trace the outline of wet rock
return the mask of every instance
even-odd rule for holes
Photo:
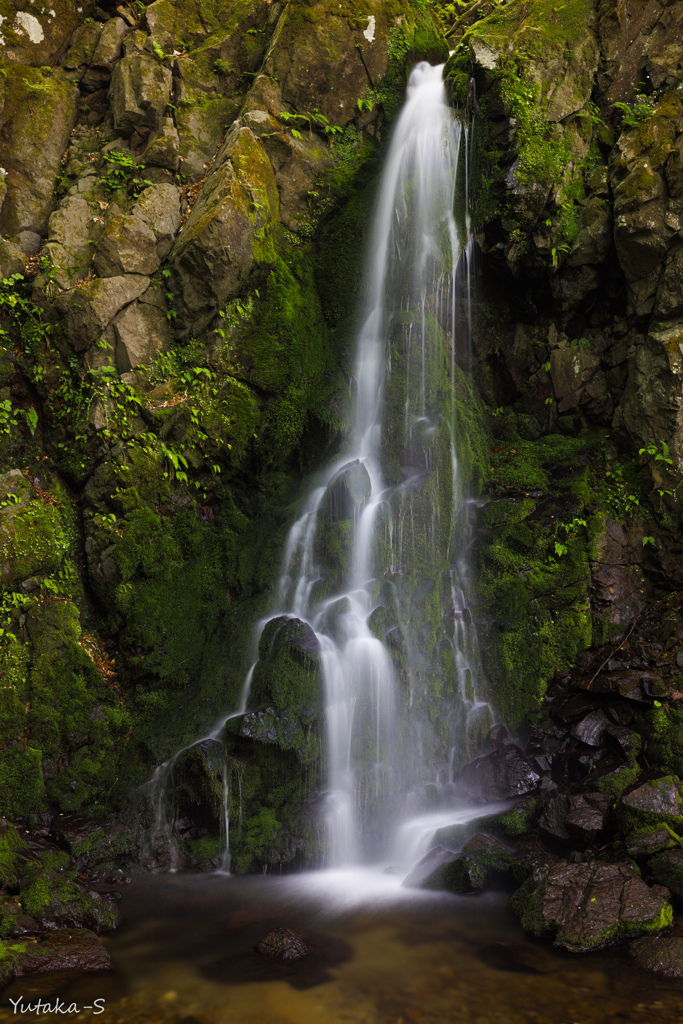
[[[114,318],[111,325],[115,336],[115,353],[116,365],[119,373],[126,373],[141,365],[149,365],[155,356],[167,350],[171,337],[169,323],[164,310],[150,304],[138,301],[132,303]]]
[[[119,277],[126,274],[152,275],[160,266],[155,234],[140,217],[122,214],[109,219],[94,255],[93,262],[96,273],[103,278]]]
[[[567,259],[568,265],[577,267],[587,264],[598,264],[603,262],[609,251],[612,240],[612,216],[609,201],[594,195],[585,205],[580,212],[577,234]]]
[[[508,728],[504,725],[500,723],[496,723],[492,727],[489,734],[489,741],[496,747],[503,746],[510,738],[510,734]]]
[[[403,887],[412,888],[421,887],[425,881],[435,874],[447,864],[455,860],[456,856],[453,850],[437,842],[413,867],[402,883]]]
[[[597,834],[603,830],[609,806],[609,797],[604,794],[573,795],[569,797],[569,811],[565,820],[566,829],[570,836],[589,846],[594,840]]]
[[[628,855],[635,858],[651,856],[662,851],[678,846],[682,841],[668,826],[663,825],[637,830],[629,834],[626,838],[626,844]]]
[[[451,892],[457,894],[464,894],[479,891],[485,887],[487,880],[487,870],[467,855],[462,855],[440,865],[420,883],[420,887],[425,889]],[[407,878],[403,885],[410,885]]]
[[[302,936],[286,928],[276,928],[269,932],[257,945],[258,951],[267,956],[282,960],[297,960],[308,955],[308,948]]]
[[[526,861],[517,857],[516,852],[509,849],[494,837],[482,834],[476,834],[469,839],[462,848],[461,855],[469,858],[486,870],[489,875],[511,878],[518,884],[525,880],[531,874],[531,869]]]
[[[148,287],[150,282],[148,277],[137,275],[127,275],[97,279],[58,296],[55,304],[59,312],[63,314],[66,337],[72,348],[78,352],[84,351],[103,334],[106,328],[117,313],[125,306],[143,294]]]
[[[6,985],[14,978],[49,971],[78,970],[89,972],[111,969],[110,957],[102,942],[90,931],[78,927],[78,929],[57,929],[51,932],[41,942],[20,941],[0,942],[0,985]]]
[[[569,812],[569,799],[564,796],[555,796],[549,800],[539,821],[539,829],[546,835],[553,839],[557,839],[568,842],[569,836],[566,825],[566,819]]]
[[[629,954],[642,969],[651,971],[672,978],[683,978],[683,939],[672,937],[656,937],[652,936],[639,939],[632,943],[629,949]]]
[[[677,250],[668,260],[658,287],[655,305],[655,315],[662,318],[679,317],[683,312],[683,250]]]
[[[78,813],[62,814],[54,819],[50,827],[49,838],[73,856],[78,857],[96,847],[106,839],[104,830],[100,823],[85,815]]]
[[[683,898],[683,850],[679,847],[664,851],[653,858],[648,863],[648,868],[654,879],[664,885],[679,898]]]
[[[126,32],[126,25],[122,18],[112,18],[103,25],[99,39],[88,68],[83,77],[82,82],[83,87],[90,92],[101,89],[109,84],[115,63],[121,56],[122,42]]]
[[[633,760],[639,752],[642,743],[640,735],[633,730],[620,725],[609,723],[605,729],[605,733],[615,740],[625,758],[629,761]]]
[[[370,496],[371,484],[366,467],[358,459],[343,467],[335,476],[328,486],[328,492],[324,501],[324,509],[332,522],[348,519],[353,519],[355,513],[364,506]]]
[[[10,65],[3,70],[4,105],[0,114],[0,165],[7,170],[6,180],[7,192],[0,208],[0,232],[18,240],[21,250],[28,253],[40,246],[40,237],[45,233],[53,202],[53,195],[62,158],[77,117],[78,91],[60,70],[44,74],[39,68],[29,68]]]
[[[172,79],[171,71],[152,57],[142,54],[136,54],[121,59],[116,64],[112,78],[109,96],[115,130],[128,137],[135,131],[156,131],[161,126],[164,113],[170,98]]]
[[[519,747],[513,744],[507,744],[465,766],[459,778],[459,787],[472,799],[482,802],[507,799],[534,791],[538,788],[541,782],[541,775],[536,772]]]
[[[681,832],[683,825],[683,795],[680,782],[677,776],[667,776],[656,780],[647,782],[623,796],[618,806],[620,821],[639,825],[668,823],[677,833]]]
[[[525,929],[538,937],[553,937],[555,944],[575,953],[601,947],[638,933],[645,934],[659,931],[670,923],[673,915],[671,906],[659,894],[654,892],[626,865],[592,861],[579,864],[563,864],[535,873],[509,901],[508,906],[516,913]]]
[[[609,724],[609,720],[602,710],[595,710],[588,715],[572,728],[571,735],[582,742],[590,746],[596,747],[600,746],[604,730]]]
[[[293,933],[299,942],[304,943],[307,949],[306,954],[297,958],[287,959],[260,953],[257,948],[232,955],[224,959],[201,968],[199,973],[213,982],[243,986],[247,982],[260,982],[285,981],[295,989],[304,990],[332,980],[333,976],[330,969],[350,960],[353,955],[352,947],[339,940],[322,934],[307,932],[300,935]],[[274,931],[288,933],[289,929],[278,928]]]

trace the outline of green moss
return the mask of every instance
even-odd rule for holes
[[[648,861],[648,868],[654,880],[664,885],[679,898],[683,898],[683,865],[675,852],[664,851]]]
[[[658,767],[683,777],[683,711],[661,706],[648,709],[641,721],[639,728],[644,740],[644,750],[649,763],[654,767]]]
[[[522,835],[529,831],[534,819],[537,801],[533,799],[521,805],[503,813],[486,817],[477,821],[477,825],[482,829],[499,833],[510,837]]]
[[[22,580],[38,572],[52,572],[57,569],[68,546],[68,541],[62,526],[59,510],[36,499],[25,505],[15,506],[6,509],[0,529],[0,560],[8,565],[8,571],[4,572],[5,579]]]
[[[640,773],[641,769],[636,765],[634,766],[620,768],[601,778],[592,782],[589,781],[589,788],[594,791],[606,793],[617,799],[628,788],[635,783]]]
[[[9,823],[0,826],[0,886],[5,887],[15,882],[22,867],[22,859],[21,854],[26,851],[27,845],[13,824]]]

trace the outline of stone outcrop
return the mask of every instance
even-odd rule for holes
[[[0,232],[13,238],[26,254],[38,252],[52,208],[52,198],[63,154],[76,120],[78,91],[60,71],[11,66],[5,70],[0,83],[3,99],[0,121],[0,166],[6,167],[6,191],[0,207]]]
[[[64,293],[57,299],[57,307],[63,315],[69,344],[78,352],[82,352],[100,337],[116,314],[124,307],[140,296],[149,286],[149,278],[136,274],[100,278]]]
[[[258,140],[248,128],[235,125],[226,138],[204,187],[169,257],[179,311],[177,327],[200,330],[206,326],[254,267],[273,262],[275,255],[273,247],[273,231],[279,220],[278,191],[272,167]]]

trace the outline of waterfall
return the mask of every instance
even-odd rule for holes
[[[256,626],[256,644],[269,620],[296,619],[315,634],[324,683],[325,715],[325,812],[328,864],[341,867],[388,854],[409,817],[443,823],[455,801],[454,773],[492,723],[490,707],[477,696],[480,669],[476,636],[467,605],[467,505],[458,458],[458,358],[469,346],[472,248],[467,207],[467,130],[446,103],[441,67],[420,63],[411,73],[405,105],[395,126],[381,181],[371,237],[364,323],[359,333],[354,371],[355,415],[345,451],[319,475],[288,535],[272,613]],[[209,737],[217,740],[229,718],[245,713],[254,665],[244,685],[240,708],[217,725]],[[157,770],[167,788],[172,761]],[[220,780],[227,794],[229,774],[224,765]],[[158,829],[163,829],[163,802],[159,801]],[[328,557],[331,548],[340,553],[335,562]],[[226,840],[229,817],[223,813]]]

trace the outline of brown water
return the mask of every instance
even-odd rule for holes
[[[3,995],[0,1021],[84,1020],[115,1024],[158,1022],[162,1024],[374,1024],[451,1024],[683,1024],[683,982],[667,981],[637,970],[621,948],[580,956],[559,953],[526,937],[504,906],[505,896],[454,897],[444,894],[407,893],[392,877],[362,871],[281,878],[168,875],[138,878],[128,887],[123,902],[125,924],[105,940],[115,967],[113,974],[44,976],[17,980]],[[252,951],[255,944],[276,924],[303,932],[312,951],[310,958],[287,968]],[[80,1011],[60,1014],[34,1012],[37,998],[54,1001],[57,996]],[[13,1011],[9,998],[33,1002],[31,1012]]]

